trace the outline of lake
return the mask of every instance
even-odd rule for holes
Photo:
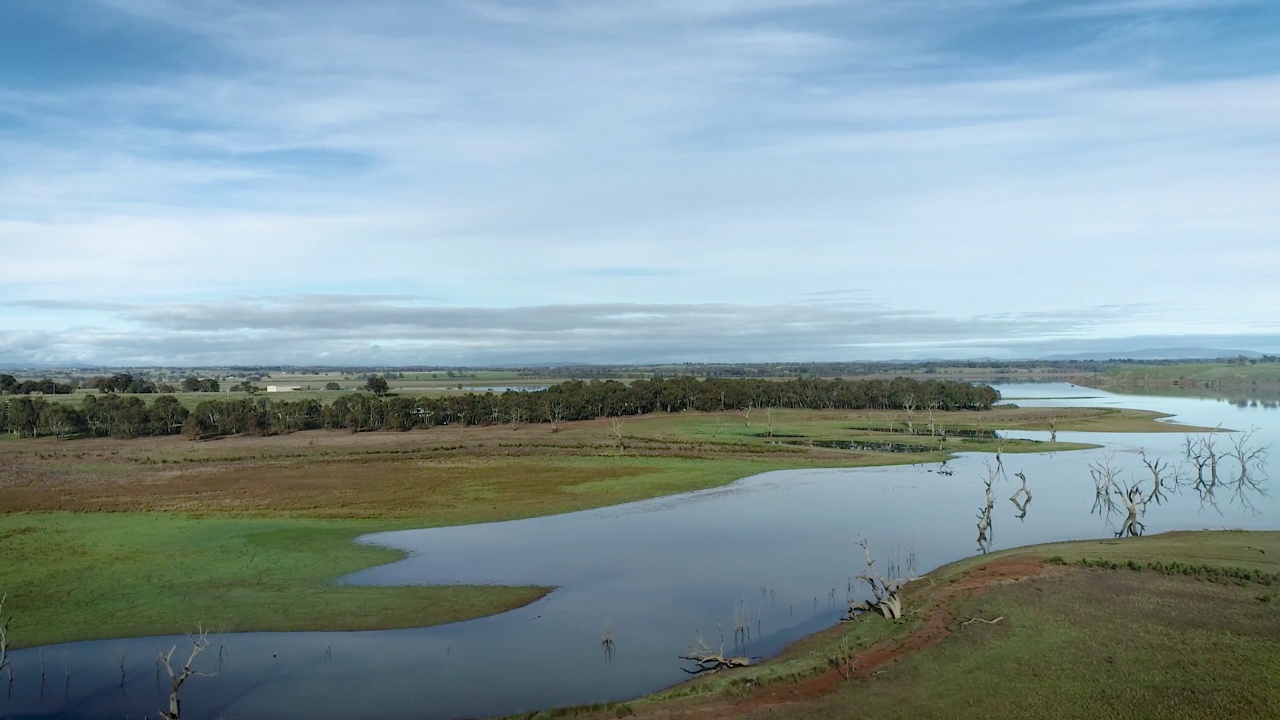
[[[839,620],[863,564],[858,539],[865,536],[882,563],[889,552],[914,552],[921,572],[982,551],[975,532],[991,455],[973,454],[947,462],[948,476],[936,464],[862,469],[780,471],[746,478],[724,488],[570,514],[502,523],[386,533],[361,538],[360,542],[405,549],[408,559],[347,576],[342,582],[360,584],[488,583],[553,585],[559,589],[534,604],[502,615],[432,628],[377,632],[230,634],[217,639],[198,665],[212,671],[223,660],[218,676],[192,678],[182,690],[185,718],[441,718],[486,716],[632,698],[688,679],[677,657],[700,635],[711,646],[734,647],[737,626],[750,630],[742,653],[764,657]],[[1149,479],[1138,452],[1175,462],[1182,458],[1183,434],[1100,434],[1059,432],[1059,440],[1104,444],[1104,449],[1069,453],[1003,456],[1006,476],[996,482],[989,549],[1111,535],[1122,518],[1095,515],[1089,464],[1108,457],[1124,479]],[[59,645],[13,653],[14,682],[6,699],[0,691],[0,716],[140,717],[164,706],[168,684],[157,675],[155,654],[177,644],[182,655],[186,638],[157,637]],[[1124,396],[1061,384],[999,386],[1007,401],[1026,406],[1134,407],[1172,413],[1174,422],[1257,431],[1258,442],[1280,446],[1280,414],[1274,406],[1193,398]],[[1148,533],[1179,529],[1280,529],[1276,499],[1250,495],[1251,509],[1224,492],[1215,507],[1186,491],[1145,512]],[[1024,472],[1033,498],[1023,518],[1009,498],[1021,485],[1016,473]],[[611,656],[604,654],[600,636],[608,626],[616,642]],[[1047,440],[1047,433],[1021,432],[1013,436]]]

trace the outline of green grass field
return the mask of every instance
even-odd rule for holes
[[[1240,365],[1225,363],[1188,363],[1164,365],[1124,365],[1113,368],[1097,377],[1105,386],[1114,385],[1172,384],[1177,383],[1192,385],[1233,386],[1260,384],[1280,384],[1280,363],[1260,363],[1252,365]]]
[[[16,614],[12,640],[17,647],[77,639],[178,632],[199,621],[235,630],[398,627],[434,624],[493,613],[531,601],[545,592],[538,588],[340,588],[331,582],[341,574],[395,559],[395,553],[351,545],[351,539],[366,532],[514,519],[585,509],[724,485],[747,475],[787,468],[857,466],[940,461],[956,450],[995,450],[995,440],[955,439],[927,452],[876,453],[782,444],[767,435],[767,420],[755,417],[750,428],[737,414],[680,413],[631,418],[624,423],[621,449],[608,421],[568,422],[555,434],[545,426],[444,428],[405,433],[313,432],[192,442],[177,438],[5,441],[0,447],[0,589],[10,595],[6,608]],[[773,433],[812,438],[933,442],[930,438],[872,429],[895,421],[893,414],[778,411]],[[1060,430],[1074,427],[1168,430],[1151,412],[1077,409],[1058,413]],[[984,427],[1038,427],[1049,417],[1043,410],[1005,409],[982,414]],[[1084,446],[1010,441],[1003,444],[1004,452],[1061,451]],[[949,413],[938,416],[949,427],[976,427],[977,414]]]
[[[74,640],[182,632],[197,622],[228,630],[345,630],[434,625],[500,612],[539,599],[549,588],[468,586],[435,588],[361,588],[336,586],[333,581],[342,574],[399,559],[399,552],[354,545],[352,539],[368,532],[502,520],[578,510],[724,484],[746,475],[789,466],[785,463],[664,458],[576,458],[432,464],[340,462],[300,466],[227,469],[150,483],[139,494],[120,480],[120,466],[71,466],[94,479],[51,500],[46,491],[0,492],[0,547],[5,561],[0,576],[0,591],[10,595],[5,608],[17,615],[10,641],[18,647]],[[64,506],[78,511],[31,511]]]
[[[352,544],[353,536],[386,526],[370,522],[250,518],[199,518],[161,513],[12,513],[0,516],[0,537],[6,560],[0,586],[9,595],[5,608],[15,615],[9,638],[16,647],[65,641],[186,632],[198,622],[221,631],[286,630],[354,630],[444,623],[502,611],[538,599],[548,588],[500,587],[361,588],[337,586],[332,582],[336,576],[399,558],[398,552]]]

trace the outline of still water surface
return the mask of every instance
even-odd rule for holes
[[[183,689],[183,712],[187,718],[453,718],[507,714],[562,705],[628,699],[687,679],[676,657],[700,635],[709,645],[735,646],[735,619],[743,619],[751,632],[744,653],[764,657],[840,618],[862,560],[856,541],[864,535],[881,558],[894,549],[915,550],[921,572],[978,552],[975,519],[983,502],[987,455],[974,454],[947,463],[954,475],[938,474],[938,464],[888,468],[781,471],[746,478],[725,488],[558,516],[491,524],[384,533],[359,540],[409,551],[404,561],[356,573],[341,581],[356,584],[494,583],[551,585],[559,588],[535,604],[502,615],[433,628],[361,633],[253,633],[224,635],[201,659],[203,670],[216,669],[220,644],[224,661],[217,677],[193,677]],[[178,643],[181,656],[186,638],[150,638],[65,644],[13,654],[14,681],[7,699],[0,690],[0,716],[154,717],[168,695],[156,673],[155,654]],[[1109,535],[1118,523],[1091,513],[1095,493],[1087,465],[1107,455],[1133,479],[1148,477],[1136,453],[1179,460],[1183,434],[1132,435],[1059,432],[1059,440],[1104,444],[1102,451],[1004,456],[1007,473],[1025,472],[1033,498],[1024,519],[1007,499],[1021,484],[1006,478],[996,484],[992,549]],[[1017,405],[1135,407],[1172,413],[1172,422],[1258,431],[1258,441],[1280,448],[1280,413],[1271,408],[1192,398],[1122,396],[1063,384],[1001,386],[1004,396]],[[1186,491],[1144,516],[1148,532],[1206,528],[1280,529],[1280,508],[1273,498],[1253,497],[1256,509],[1242,507],[1224,493],[1215,509]],[[610,657],[603,652],[600,634],[610,626],[616,644]],[[1047,440],[1047,432],[1016,435]]]

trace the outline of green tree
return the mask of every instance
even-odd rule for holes
[[[374,375],[369,377],[364,387],[364,389],[374,394],[379,397],[386,395],[389,391],[389,385],[383,377]]]

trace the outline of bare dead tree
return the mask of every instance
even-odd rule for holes
[[[1265,446],[1253,445],[1253,439],[1256,434],[1256,427],[1247,432],[1235,433],[1231,436],[1231,450],[1229,454],[1238,463],[1238,473],[1235,479],[1231,481],[1232,502],[1257,513],[1257,508],[1251,496],[1266,497],[1268,494],[1262,483],[1266,480],[1265,467],[1269,449]]]
[[[1009,499],[1020,512],[1016,517],[1021,520],[1026,518],[1028,507],[1032,499],[1032,495],[1027,486],[1027,479],[1023,471],[1020,471],[1014,475],[1021,480],[1021,486]]]
[[[47,679],[47,666],[43,647],[38,649],[38,658],[40,669],[40,679],[39,694],[42,701],[49,689]]]
[[[754,403],[748,403],[745,407],[739,408],[738,412],[743,417],[747,428],[751,428],[751,414],[754,408]]]
[[[1111,465],[1112,457],[1108,455],[1098,462],[1090,464],[1089,469],[1090,474],[1095,483],[1095,501],[1091,512],[1108,517],[1117,510],[1113,493],[1113,489],[1118,486],[1117,480],[1118,470]]]
[[[893,622],[900,622],[903,617],[901,590],[904,586],[913,581],[922,578],[914,575],[915,565],[914,551],[905,559],[891,557],[887,563],[890,577],[886,577],[880,573],[870,551],[867,539],[861,538],[858,544],[864,550],[866,569],[856,577],[861,580],[869,587],[872,597],[857,603],[851,597],[848,611],[844,619],[848,621],[857,619],[864,613],[874,612]]]
[[[624,451],[624,447],[622,429],[625,421],[617,416],[610,419],[610,427],[615,439],[618,450],[620,454]]]
[[[1138,519],[1145,511],[1145,507],[1148,500],[1144,497],[1139,485],[1136,483],[1124,488],[1122,492],[1117,492],[1123,503],[1127,513],[1126,518],[1119,530],[1116,531],[1116,537],[1123,537],[1127,536],[1134,537],[1141,536],[1145,531],[1145,525]]]
[[[735,604],[734,609],[734,639],[735,649],[745,647],[749,641],[749,621],[744,601],[742,604]]]
[[[1219,480],[1218,471],[1219,456],[1214,446],[1216,438],[1216,429],[1215,432],[1202,437],[1201,443],[1209,465],[1210,476],[1209,481],[1211,485],[1216,486]]]
[[[936,436],[936,422],[934,412],[939,406],[936,401],[929,404],[926,408],[928,419],[930,435],[931,437]]]
[[[177,646],[173,646],[168,653],[159,653],[157,661],[162,663],[170,679],[169,709],[160,711],[160,716],[166,720],[180,720],[180,701],[179,696],[181,687],[190,677],[195,676],[211,677],[218,673],[209,673],[194,671],[193,665],[197,657],[209,647],[208,631],[198,624],[196,634],[188,633],[187,637],[191,643],[191,652],[185,662],[176,672],[172,663],[172,658]]]
[[[1168,463],[1157,458],[1153,461],[1147,457],[1145,450],[1140,450],[1139,453],[1142,461],[1152,476],[1152,488],[1148,497],[1148,502],[1153,501],[1158,505],[1164,501],[1166,490],[1176,490],[1177,485],[1176,477],[1170,477],[1170,467]]]
[[[1090,473],[1095,483],[1095,501],[1092,512],[1105,516],[1109,525],[1111,515],[1117,512],[1122,504],[1126,514],[1124,521],[1115,533],[1115,537],[1140,536],[1145,530],[1145,525],[1139,520],[1153,496],[1142,491],[1140,482],[1126,483],[1119,480],[1119,470],[1111,465],[1112,458],[1108,455],[1101,462],[1090,464]]]
[[[977,519],[977,542],[980,552],[985,553],[989,552],[994,539],[993,528],[993,514],[994,504],[993,485],[998,479],[1001,468],[986,462],[987,476],[983,481],[984,487],[984,505],[980,507]]]
[[[10,686],[13,681],[11,665],[8,656],[8,633],[13,615],[4,616],[4,604],[7,599],[7,593],[5,594],[0,594],[0,671],[7,673]]]
[[[611,615],[607,620],[606,625],[602,633],[601,640],[601,645],[605,656],[606,662],[611,662],[615,648],[615,643],[613,635]]]
[[[718,437],[722,433],[723,429],[724,422],[722,414],[716,414],[716,425],[715,436]]]
[[[907,394],[904,398],[902,402],[909,434],[914,434],[914,413],[917,403],[913,394]]]
[[[1208,505],[1220,513],[1216,496],[1216,492],[1219,484],[1218,469],[1220,455],[1216,447],[1216,431],[1197,437],[1188,435],[1184,441],[1184,453],[1195,470],[1196,476],[1194,480],[1190,481],[1192,489],[1199,494],[1202,506]]]
[[[1199,494],[1202,505],[1208,505],[1218,510],[1216,491],[1225,485],[1231,492],[1231,503],[1256,512],[1255,498],[1268,496],[1264,483],[1266,479],[1265,466],[1270,447],[1255,444],[1256,428],[1249,431],[1229,434],[1230,448],[1221,452],[1217,446],[1219,429],[1199,436],[1186,435],[1183,442],[1183,455],[1194,470],[1194,476],[1177,482],[1187,485]],[[1237,473],[1233,476],[1226,472],[1223,462],[1235,461]]]
[[[766,418],[766,433],[768,437],[773,437],[773,431],[776,408],[772,406],[767,406],[764,410]]]
[[[564,414],[564,408],[563,403],[547,401],[544,405],[544,410],[550,424],[552,433],[559,433],[559,426]]]
[[[120,680],[118,684],[117,691],[122,696],[127,695],[127,668],[126,664],[127,652],[122,651],[117,664],[120,671]]]
[[[524,418],[524,408],[519,406],[514,406],[510,412],[509,419],[512,430],[518,429]]]
[[[686,673],[693,674],[709,674],[723,670],[750,666],[751,658],[744,656],[736,656],[726,657],[722,646],[718,652],[714,651],[698,635],[696,647],[690,647],[684,655],[679,655],[679,659],[694,662],[698,666],[693,669],[683,668]]]

